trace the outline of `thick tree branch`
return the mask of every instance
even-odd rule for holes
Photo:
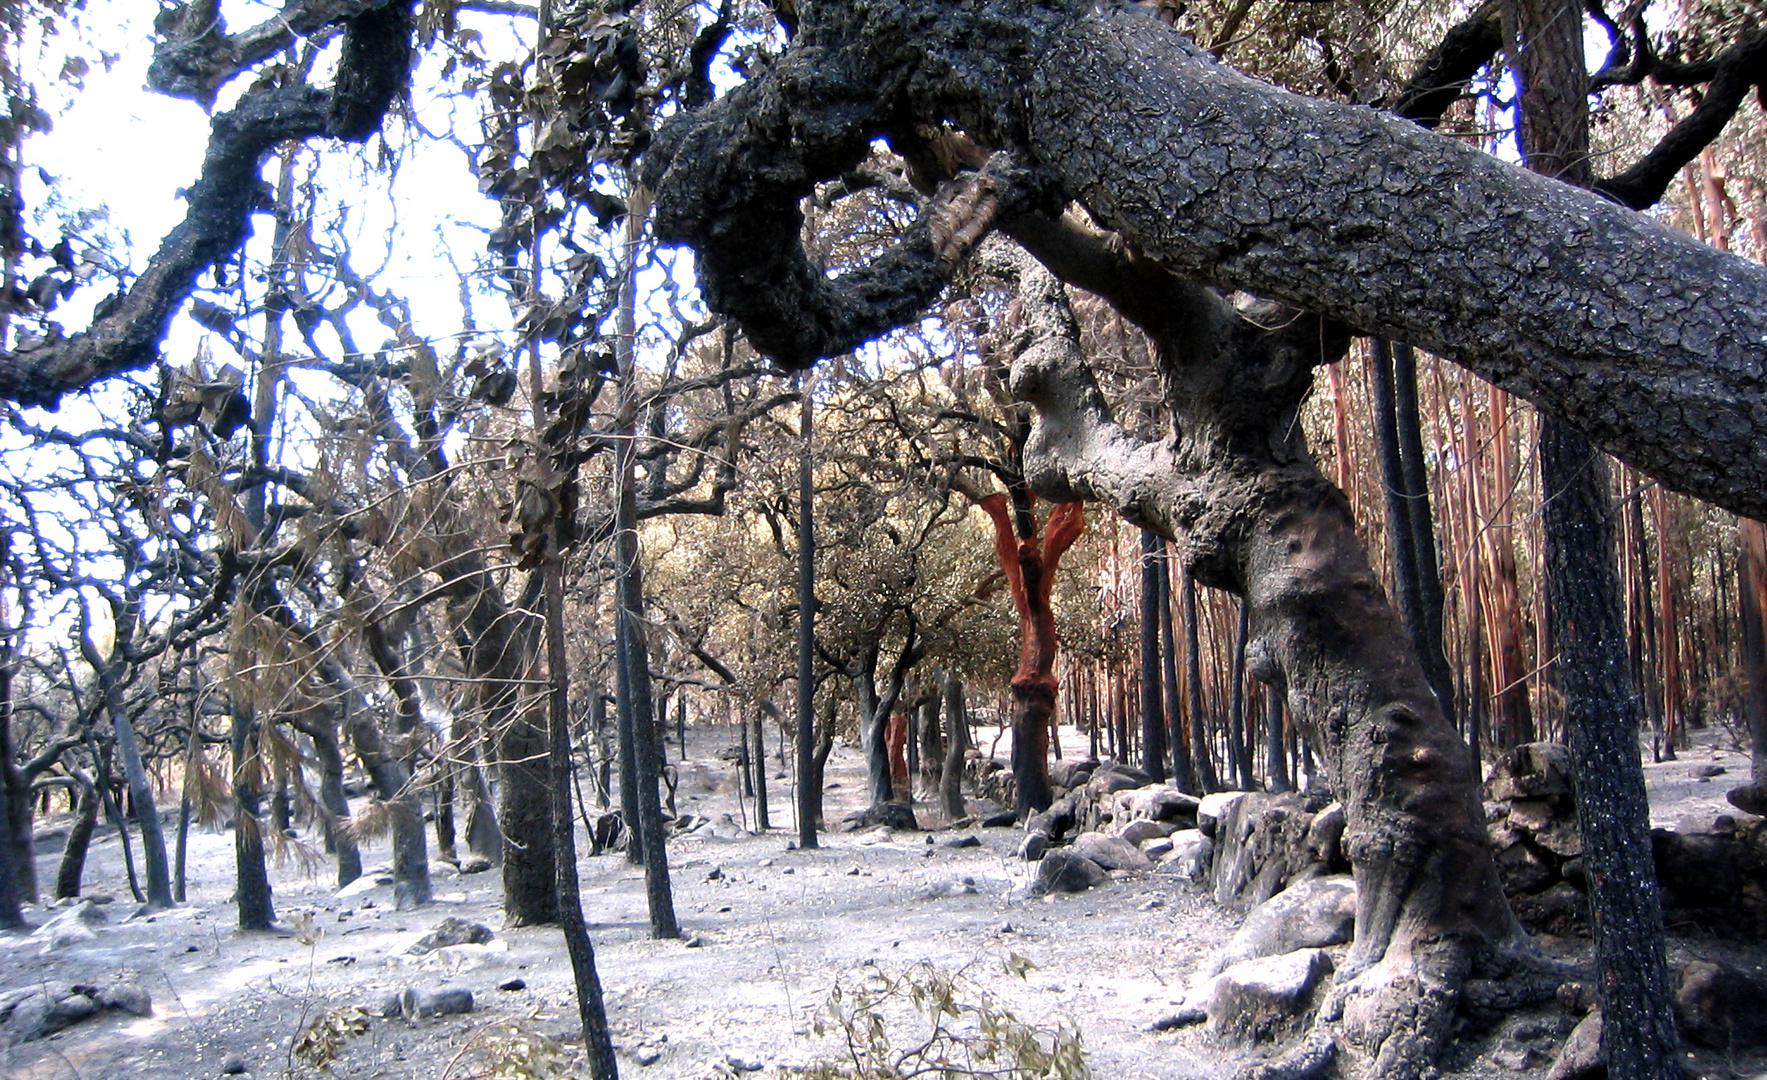
[[[160,339],[199,274],[235,252],[248,234],[250,215],[265,205],[259,169],[264,158],[278,143],[322,135],[359,141],[378,128],[382,115],[409,79],[410,0],[397,0],[381,8],[368,7],[367,13],[349,23],[334,92],[325,92],[302,84],[262,87],[246,93],[235,108],[214,118],[200,178],[187,190],[188,215],[166,237],[143,273],[126,291],[103,304],[89,329],[68,338],[54,338],[0,359],[0,396],[27,405],[54,407],[62,395],[108,377],[146,367],[156,361]]]

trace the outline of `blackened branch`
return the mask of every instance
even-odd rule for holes
[[[359,141],[378,128],[384,111],[408,81],[411,0],[398,0],[381,8],[372,8],[349,24],[335,93],[298,85],[260,87],[245,94],[234,109],[214,117],[200,177],[187,191],[187,217],[166,236],[139,279],[103,305],[88,330],[66,338],[54,337],[0,358],[0,397],[29,406],[54,407],[63,395],[115,375],[147,367],[157,360],[160,340],[200,274],[236,251],[248,235],[251,214],[266,207],[260,165],[279,143],[324,135]]]
[[[1634,210],[1644,210],[1659,201],[1676,175],[1719,136],[1752,88],[1767,85],[1767,30],[1754,30],[1707,65],[1676,65],[1673,74],[1684,74],[1693,67],[1710,68],[1709,84],[1697,108],[1679,122],[1638,162],[1620,174],[1595,183],[1595,190]],[[1659,76],[1660,60],[1647,65],[1653,77]]]

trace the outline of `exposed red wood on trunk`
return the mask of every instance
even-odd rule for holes
[[[1083,506],[1078,502],[1055,503],[1040,530],[1022,539],[1014,531],[1012,510],[1006,495],[995,491],[977,501],[993,522],[996,556],[1009,585],[1020,624],[1021,650],[1019,667],[1012,680],[1014,740],[1013,763],[1016,785],[1015,807],[1021,815],[1047,808],[1052,798],[1047,779],[1049,732],[1059,686],[1053,672],[1059,644],[1050,597],[1061,558],[1084,529]]]

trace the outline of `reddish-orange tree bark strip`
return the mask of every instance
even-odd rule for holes
[[[1055,505],[1039,534],[1020,539],[1013,528],[1012,513],[1006,494],[995,492],[974,500],[993,521],[996,556],[1011,590],[1020,625],[1021,649],[1019,668],[1011,681],[1014,699],[1014,771],[1016,786],[1015,807],[1021,816],[1048,807],[1051,797],[1047,777],[1049,724],[1059,686],[1052,672],[1059,645],[1051,603],[1054,576],[1061,557],[1085,528],[1082,504],[1073,501]]]

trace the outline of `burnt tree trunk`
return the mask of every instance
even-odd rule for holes
[[[1730,801],[1744,811],[1758,815],[1767,813],[1767,524],[1743,518],[1738,525],[1742,549],[1739,565],[1739,591],[1743,664],[1746,681],[1744,708],[1750,738],[1751,782],[1729,793]]]
[[[95,786],[76,773],[75,779],[79,789],[78,801],[74,813],[74,820],[67,837],[58,867],[54,894],[57,899],[76,897],[81,893],[83,872],[91,841],[96,829],[101,801]]]
[[[250,705],[239,699],[232,703],[229,730],[233,794],[235,803],[234,832],[236,875],[236,901],[239,929],[247,931],[267,931],[273,929],[275,920],[271,889],[266,869],[262,814],[263,768],[257,719]]]
[[[1173,559],[1161,559],[1161,571],[1159,581],[1159,615],[1162,679],[1165,719],[1173,767],[1174,784],[1180,791],[1196,794],[1195,775],[1191,760],[1189,735],[1184,723],[1184,713],[1180,705],[1175,626],[1172,614],[1172,597],[1171,580]]]
[[[962,782],[966,755],[969,743],[965,696],[962,681],[955,671],[948,671],[944,677],[943,692],[947,740],[939,785],[940,803],[947,823],[957,822],[968,815],[962,791]]]
[[[1203,701],[1197,609],[1196,582],[1191,572],[1185,567],[1182,578],[1181,599],[1186,648],[1185,674],[1193,779],[1199,792],[1205,794],[1221,789],[1210,751]]]
[[[1159,607],[1161,598],[1160,577],[1164,571],[1159,558],[1164,542],[1149,530],[1140,531],[1141,556],[1139,658],[1142,723],[1141,769],[1156,781],[1165,779],[1164,724],[1160,647]]]
[[[1283,687],[1290,707],[1322,756],[1329,784],[1346,805],[1345,843],[1359,886],[1355,942],[1324,1015],[1382,1076],[1420,1076],[1451,1033],[1461,984],[1479,954],[1519,949],[1524,940],[1500,889],[1464,747],[1448,722],[1368,564],[1341,493],[1320,474],[1295,429],[1294,417],[1318,363],[1335,359],[1346,339],[1330,325],[1268,313],[1246,318],[1212,293],[1172,282],[1158,294],[1121,266],[1108,273],[1086,262],[1103,254],[1097,237],[1074,222],[1019,228],[1039,256],[1116,303],[1155,335],[1174,435],[1146,443],[1117,425],[1091,377],[1059,284],[1027,261],[1020,303],[1043,308],[1042,322],[1015,362],[1013,391],[1036,405],[1039,419],[1026,453],[1033,483],[1056,498],[1095,497],[1177,541],[1180,557],[1196,580],[1240,592],[1250,609],[1249,667],[1256,678]]]
[[[1615,553],[1612,494],[1606,461],[1585,436],[1548,414],[1541,414],[1539,442],[1549,624],[1557,650],[1556,672],[1565,707],[1592,918],[1603,1016],[1602,1047],[1609,1075],[1617,1080],[1678,1080],[1682,1071],[1650,831],[1650,814],[1638,742],[1639,697],[1632,681]],[[1571,0],[1507,0],[1503,17],[1519,94],[1519,139],[1525,163],[1538,172],[1581,184],[1590,180],[1587,100],[1581,5]]]

